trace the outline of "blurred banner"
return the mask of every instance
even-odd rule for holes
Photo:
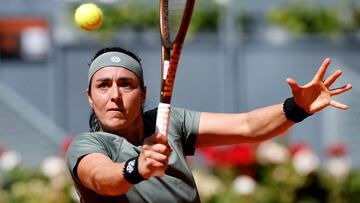
[[[50,47],[49,26],[47,20],[43,17],[0,17],[0,55],[3,60],[23,60],[32,62],[33,61],[37,62],[46,60]]]

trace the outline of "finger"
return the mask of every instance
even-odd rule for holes
[[[168,139],[167,136],[165,136],[159,133],[155,133],[157,134],[154,134],[147,138],[144,142],[146,144],[152,145],[153,144],[159,143],[163,144],[167,144],[168,143]]]
[[[161,135],[163,134],[157,134],[155,140],[154,139],[155,143],[157,143],[162,144],[166,146],[170,151],[171,152],[173,148],[171,147],[168,141],[168,137],[166,136]]]
[[[165,165],[160,163],[156,163],[154,162],[153,164],[149,165],[149,169],[152,171],[152,175],[150,176],[153,176],[160,177],[164,175],[166,170],[167,170],[168,166],[169,165]]]
[[[155,135],[154,139],[155,143],[167,144],[168,142],[168,137],[162,134],[159,133]]]
[[[352,85],[351,84],[347,84],[347,85],[340,88],[337,88],[330,91],[330,95],[333,96],[338,95],[347,91],[351,89],[352,89]]]
[[[292,89],[292,93],[294,94],[300,91],[301,88],[300,87],[295,80],[291,78],[287,78],[286,80],[291,89]]]
[[[154,159],[151,159],[147,160],[147,166],[150,170],[154,170],[165,169],[167,168],[167,163],[161,162]]]
[[[346,110],[348,109],[348,106],[339,102],[332,100],[331,99],[330,105],[334,107],[339,109]]]
[[[163,154],[167,156],[169,156],[171,151],[171,148],[165,145],[161,144],[156,144],[152,146],[151,145],[151,149],[156,152]]]
[[[336,71],[324,81],[324,85],[328,88],[335,82],[338,77],[342,75],[342,71],[340,70],[338,70]]]
[[[153,151],[144,151],[144,156],[145,160],[151,160],[149,159],[155,160],[161,162],[165,164],[167,164],[168,160],[168,156],[164,154]]]
[[[146,161],[147,160],[156,160],[161,162],[166,163],[168,162],[168,158],[170,153],[166,154],[157,152],[152,149],[152,146],[144,146],[139,158],[142,160]]]
[[[152,176],[163,176],[164,173],[165,175],[165,171],[168,167],[168,165],[166,164],[164,164],[155,160],[151,160],[151,159],[146,161],[141,164],[139,164],[139,173],[146,179],[150,178]]]
[[[322,81],[328,67],[330,63],[331,62],[329,58],[326,58],[323,62],[322,64],[315,75],[313,80],[318,81]]]

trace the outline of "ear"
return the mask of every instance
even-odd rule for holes
[[[93,102],[91,94],[91,91],[90,93],[88,89],[87,88],[86,92],[89,104],[92,109],[93,107]]]

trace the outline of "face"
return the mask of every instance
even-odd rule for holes
[[[90,106],[92,107],[101,124],[102,130],[108,132],[118,132],[130,130],[129,128],[136,127],[138,126],[139,122],[142,122],[141,117],[141,108],[145,100],[146,93],[141,87],[141,83],[138,77],[132,72],[126,69],[117,67],[107,67],[99,70],[93,75],[91,83],[91,89],[88,93],[88,98]]]

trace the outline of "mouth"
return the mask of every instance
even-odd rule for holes
[[[122,112],[123,114],[124,110],[120,108],[111,108],[107,110],[110,112]]]

